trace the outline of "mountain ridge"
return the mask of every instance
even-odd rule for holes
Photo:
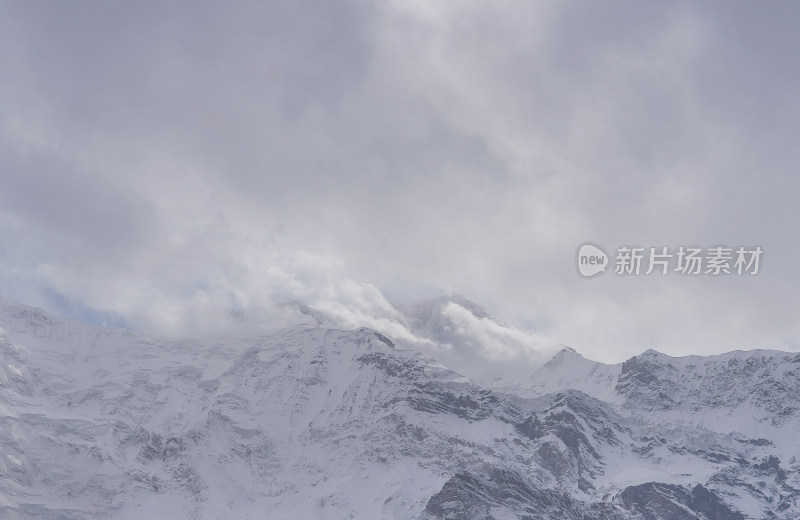
[[[685,359],[644,353],[614,366],[591,361],[569,348],[562,349],[531,378],[529,395],[477,384],[400,340],[370,328],[344,329],[296,326],[251,338],[202,340],[161,338],[138,332],[85,326],[2,301],[0,345],[0,513],[9,518],[138,518],[144,515],[192,518],[288,518],[613,519],[787,519],[800,516],[800,450],[794,437],[798,427],[797,395],[800,354],[767,351]]]

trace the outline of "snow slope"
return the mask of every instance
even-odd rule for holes
[[[797,439],[800,391],[800,355],[773,351],[735,352],[715,357],[672,358],[650,351],[618,365],[597,364],[568,349],[560,352],[513,392],[480,386],[422,354],[371,329],[340,330],[328,327],[295,327],[254,338],[215,340],[170,340],[134,332],[85,326],[0,300],[0,518],[82,519],[86,518],[289,519],[506,519],[792,519],[800,517],[800,466]]]

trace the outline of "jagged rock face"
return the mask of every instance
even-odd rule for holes
[[[794,519],[800,517],[800,451],[797,440],[798,361],[793,353],[738,353],[712,358],[671,358],[650,351],[616,367],[592,363],[571,350],[560,353],[531,380],[531,391],[521,395],[484,388],[376,331],[296,328],[249,340],[211,341],[170,341],[136,333],[84,327],[16,305],[0,309],[0,495],[0,518],[35,518],[250,518],[543,519],[680,520]]]
[[[776,425],[798,415],[800,408],[800,394],[796,391],[800,386],[800,354],[759,351],[748,353],[737,352],[708,358],[693,357],[676,359],[651,351],[623,362],[616,390],[628,400],[630,405],[640,408],[667,410],[705,411],[712,409],[752,406],[770,420],[775,421]]]
[[[744,520],[744,516],[740,513],[732,510],[727,506],[714,494],[700,484],[689,490],[683,488],[679,486],[650,482],[641,485],[627,487],[620,495],[622,504],[645,520],[656,520],[667,518],[693,520],[699,517],[704,517],[716,520]]]

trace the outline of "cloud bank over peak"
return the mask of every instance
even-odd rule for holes
[[[617,362],[650,347],[673,354],[711,353],[756,346],[798,350],[800,290],[794,259],[800,257],[796,235],[800,120],[800,72],[790,65],[797,40],[798,6],[788,3],[763,8],[741,1],[721,7],[698,3],[558,2],[428,3],[300,0],[296,2],[242,2],[234,8],[214,2],[96,4],[85,2],[14,2],[0,6],[0,290],[12,299],[95,323],[114,323],[170,334],[217,334],[250,323],[250,314],[281,323],[287,302],[298,301],[350,323],[375,326],[399,337],[410,333],[389,301],[413,301],[443,293],[466,292],[494,313],[599,360]],[[601,246],[760,245],[765,250],[763,271],[753,279],[656,277],[580,279],[574,268],[574,248],[588,240]],[[479,350],[496,359],[513,359],[528,340],[453,306],[445,311],[454,330],[470,331]]]

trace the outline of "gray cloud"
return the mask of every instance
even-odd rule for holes
[[[454,290],[468,294],[500,316],[601,360],[615,360],[651,347],[672,353],[709,352],[756,346],[797,349],[798,280],[794,270],[797,179],[798,71],[790,52],[797,46],[797,7],[788,3],[758,9],[750,4],[530,2],[435,4],[420,2],[308,2],[180,3],[22,2],[4,5],[0,23],[0,159],[0,286],[10,297],[69,313],[62,301],[123,318],[131,326],[169,332],[217,332],[238,324],[229,317],[243,311],[266,316],[284,301],[301,300],[362,322],[387,297],[411,299]],[[587,239],[605,246],[760,245],[766,250],[762,275],[751,278],[578,278],[573,263],[576,246]]]

